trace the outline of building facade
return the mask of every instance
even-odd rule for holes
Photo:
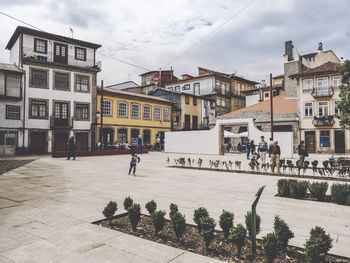
[[[103,145],[108,146],[114,145],[115,141],[122,143],[122,142],[135,143],[140,134],[145,145],[155,145],[156,136],[159,136],[161,140],[164,140],[164,132],[171,132],[172,122],[171,116],[172,108],[172,102],[163,98],[108,88],[103,88],[103,105],[101,111],[101,89],[98,89],[97,102],[97,110],[103,114]],[[101,141],[101,118],[99,118],[97,123],[96,142]]]
[[[93,129],[91,124],[95,122],[96,105],[92,102],[96,101],[96,80],[97,74],[100,70],[100,65],[95,58],[96,51],[101,45],[53,34],[24,27],[17,27],[6,47],[10,52],[10,63],[16,65],[25,71],[23,99],[24,110],[23,121],[24,142],[23,147],[31,153],[43,153],[66,150],[68,137],[74,134],[78,150],[87,150],[91,148],[91,141]]]

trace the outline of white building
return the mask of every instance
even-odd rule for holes
[[[75,136],[78,150],[87,150],[96,142],[92,141],[94,129],[91,124],[96,123],[96,77],[101,65],[95,60],[96,51],[101,45],[23,27],[17,27],[6,47],[10,52],[10,62],[25,71],[25,76],[23,96],[23,106],[24,110],[23,123],[24,141],[22,145],[18,143],[17,147],[23,147],[31,153],[42,153],[66,150],[68,136]]]

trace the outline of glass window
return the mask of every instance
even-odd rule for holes
[[[154,120],[159,121],[161,120],[161,108],[159,107],[154,107]]]
[[[118,117],[128,117],[128,104],[125,102],[118,102]]]
[[[112,101],[110,100],[103,100],[102,111],[103,115],[108,116],[112,116]]]
[[[341,76],[334,76],[333,79],[333,85],[336,89],[337,88],[341,85]]]
[[[318,113],[319,115],[317,116],[328,116],[329,114],[329,108],[328,101],[319,101],[318,104]]]
[[[151,130],[145,129],[143,131],[143,144],[151,144]]]
[[[143,119],[150,120],[152,119],[151,114],[151,108],[152,110],[151,106],[147,105],[144,105],[143,108]]]
[[[163,112],[164,110],[163,115],[164,121],[170,121],[170,109],[168,108],[164,108]]]
[[[20,117],[20,108],[21,107],[17,106],[6,105],[6,119],[18,119],[19,121]]]
[[[186,95],[185,96],[185,104],[189,104],[190,102],[189,103],[190,97]]]
[[[238,107],[239,106],[238,103],[238,98],[234,98],[234,106]]]
[[[31,72],[31,85],[37,87],[46,88],[47,86],[47,71],[43,70],[36,69],[32,69]]]
[[[119,129],[118,130],[118,142],[123,143],[123,142],[127,142],[128,138],[127,139],[127,134],[128,130],[125,128],[121,128]]]
[[[312,117],[313,115],[313,102],[305,102],[304,105],[304,117]]]
[[[241,91],[241,84],[239,83],[237,83],[237,87],[238,95],[240,95]]]
[[[15,97],[20,98],[21,96],[21,75],[13,74],[6,73],[6,84],[2,86],[1,90],[0,95],[5,95],[11,97]],[[5,91],[5,87],[6,89],[6,94]]]
[[[175,86],[175,90],[174,88],[175,91],[180,91],[180,86]]]
[[[183,86],[183,90],[190,90],[190,84],[187,84]]]
[[[216,104],[217,106],[221,106],[221,100],[217,98],[216,100]]]
[[[89,118],[89,105],[87,104],[76,104],[76,108],[75,117],[77,120],[88,120]]]
[[[196,95],[200,95],[200,83],[194,83],[194,94]]]
[[[323,147],[330,147],[330,133],[329,131],[325,131],[321,130],[320,133],[320,146]]]
[[[31,106],[30,104],[31,110],[31,117],[34,118],[46,118],[47,116],[47,105],[46,101],[32,100],[31,101]]]
[[[245,84],[242,84],[241,86],[241,90],[244,91],[245,89]]]
[[[78,91],[87,92],[89,91],[89,76],[83,75],[76,75],[75,89]]]
[[[225,107],[226,107],[226,100],[223,99],[222,102],[222,106]]]
[[[64,90],[69,90],[69,74],[67,73],[63,73],[55,72],[55,89]]]
[[[337,104],[341,101],[334,101],[333,105],[334,103],[334,114],[339,114],[339,109],[338,111]]]
[[[197,106],[197,97],[193,97],[193,105],[196,106]]]
[[[303,91],[312,91],[313,89],[313,79],[303,79]]]
[[[131,118],[140,118],[140,104],[132,103],[131,106]]]
[[[168,87],[168,89],[172,91],[173,89],[173,87]]]
[[[140,130],[138,129],[131,129],[131,143],[135,143],[136,144],[138,139],[139,133],[140,135]]]
[[[34,52],[41,53],[42,53],[46,54],[47,52],[47,41],[45,40],[43,40],[35,38],[34,41]]]
[[[75,47],[75,59],[79,60],[86,61],[86,49],[84,48]]]

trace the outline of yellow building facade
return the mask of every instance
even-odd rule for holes
[[[183,129],[198,129],[201,125],[201,105],[202,101],[199,97],[188,94],[189,95],[183,94],[181,94],[181,120],[183,121],[182,125],[181,125]]]
[[[97,97],[97,110],[103,113],[103,137],[104,145],[112,145],[117,142],[119,143],[128,142],[129,144],[136,143],[139,134],[141,136],[145,145],[155,145],[156,137],[159,136],[163,141],[165,132],[171,131],[172,125],[172,102],[165,99],[153,96],[105,88],[103,92],[103,105],[101,110],[101,90],[98,90]],[[97,123],[96,142],[101,141],[101,118],[99,118]]]
[[[235,78],[231,83],[231,89],[232,93],[231,102],[231,111],[234,111],[241,108],[245,107],[245,96],[244,91],[252,90],[256,88],[255,85],[257,82],[252,81],[244,79],[245,78],[235,77]]]

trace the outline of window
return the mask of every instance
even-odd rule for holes
[[[31,86],[39,88],[48,88],[47,77],[47,72],[46,70],[42,70],[36,69],[31,68],[31,72],[30,77],[31,75],[30,82]]]
[[[191,116],[189,115],[185,115],[185,125],[184,129],[187,130],[191,129]]]
[[[161,108],[159,107],[154,107],[154,120],[159,121],[161,121]]]
[[[168,108],[164,108],[163,113],[163,119],[164,121],[168,121],[169,123],[170,119],[170,109]]]
[[[128,103],[124,102],[118,102],[118,117],[128,117]]]
[[[151,144],[151,130],[145,129],[143,131],[143,144],[148,145],[146,144]]]
[[[222,106],[225,107],[226,107],[226,100],[223,99],[221,102],[222,102]]]
[[[237,83],[237,87],[238,95],[240,95],[241,91],[241,84],[239,83]]]
[[[20,118],[20,107],[18,106],[6,105],[6,119],[15,119],[19,120]]]
[[[196,95],[200,95],[200,83],[194,83],[194,94]]]
[[[143,108],[143,119],[150,120],[152,119],[151,112],[152,107],[148,105],[144,105]]]
[[[183,90],[190,90],[190,84],[187,84],[183,86]]]
[[[174,90],[176,91],[180,91],[180,86],[175,86]]]
[[[47,40],[45,40],[34,38],[34,52],[40,53],[47,54]]]
[[[65,90],[70,90],[69,83],[69,73],[66,73],[54,72],[54,89]]]
[[[269,92],[265,93],[265,98],[269,98],[269,93],[267,93]]]
[[[248,90],[251,90],[251,86],[248,86]]]
[[[132,103],[131,106],[131,118],[134,118],[139,119],[140,117],[140,104]]]
[[[242,84],[241,86],[241,90],[244,91],[245,89],[245,84]]]
[[[189,100],[190,102],[190,97],[186,95],[185,96],[185,104],[189,104],[190,103]]]
[[[246,107],[246,102],[244,98],[242,101],[242,107]]]
[[[221,94],[225,95],[226,93],[225,84],[221,82],[220,84],[221,90]]]
[[[320,77],[322,78],[317,78],[317,94],[320,95],[324,95],[322,94],[327,95],[329,93],[328,86],[328,77]]]
[[[192,129],[198,129],[198,117],[196,116],[192,116]]]
[[[238,103],[238,98],[234,98],[234,106],[238,107],[239,106]]]
[[[1,78],[0,89],[0,95],[12,97],[21,98],[21,75],[8,73],[5,73],[4,77]]]
[[[305,102],[304,105],[304,117],[312,117],[313,115],[313,102]]]
[[[139,133],[140,135],[140,130],[138,129],[131,129],[131,143],[135,143],[136,144],[138,139]]]
[[[128,130],[125,128],[121,128],[119,129],[118,130],[118,142],[122,143],[127,141],[129,139],[127,138]]]
[[[193,97],[193,105],[196,106],[197,106],[197,98],[195,97]]]
[[[112,116],[112,101],[110,100],[103,100],[102,111],[103,115],[106,116]]]
[[[333,84],[334,88],[338,88],[341,84],[341,76],[334,76],[333,79]]]
[[[330,132],[328,131],[321,130],[320,133],[320,146],[323,147],[330,147]]]
[[[40,119],[44,119],[48,117],[47,114],[47,101],[41,100],[30,100],[30,117],[33,118]]]
[[[78,103],[76,104],[75,113],[75,119],[78,120],[89,120],[89,105],[87,104],[82,104]]]
[[[217,98],[216,100],[216,104],[217,106],[221,106],[221,100]]]
[[[334,114],[339,114],[339,109],[338,111],[337,104],[341,101],[334,101],[333,105],[334,103]]]
[[[86,61],[86,49],[84,48],[75,47],[75,59],[78,60]]]
[[[303,91],[312,91],[313,89],[313,79],[303,79]]]
[[[318,116],[328,116],[329,110],[328,105],[329,107],[328,102],[329,101],[319,101],[318,104]]]
[[[173,87],[168,87],[168,89],[172,91],[173,89]]]
[[[89,92],[89,76],[83,75],[75,75],[75,90],[81,92]]]

